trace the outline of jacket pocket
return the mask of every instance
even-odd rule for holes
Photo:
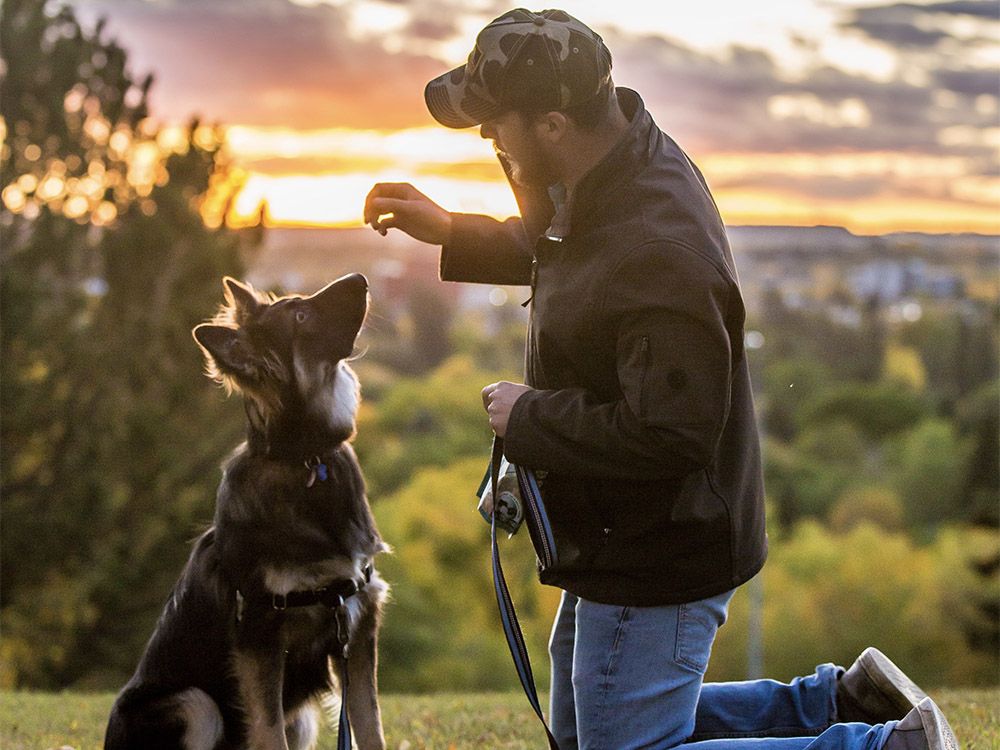
[[[629,406],[643,424],[655,427],[674,427],[684,425],[720,427],[728,409],[731,372],[728,339],[693,319],[675,315],[661,315],[654,318],[620,342],[618,356],[618,374],[620,387]]]
[[[712,646],[718,627],[706,613],[698,610],[697,603],[679,605],[675,649],[675,661],[680,665],[702,674],[706,671]]]

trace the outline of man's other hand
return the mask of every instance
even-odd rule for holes
[[[502,381],[486,386],[482,391],[482,397],[484,406],[489,416],[490,425],[497,436],[503,439],[505,435],[511,411],[518,398],[526,392],[534,390],[526,385]]]
[[[446,244],[450,236],[451,228],[451,214],[408,183],[377,183],[366,197],[364,209],[364,222],[385,236],[389,228],[395,227],[418,240],[429,244],[440,245]]]

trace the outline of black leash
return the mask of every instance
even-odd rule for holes
[[[497,540],[496,514],[492,513],[491,520],[492,569],[496,597],[507,642],[524,691],[532,708],[545,729],[550,750],[559,750],[558,745],[545,720],[538,697],[527,648],[515,611],[514,605],[502,571]],[[551,544],[551,534],[534,480],[529,473],[517,466],[518,478],[523,502],[526,506],[525,521],[529,526],[534,541],[536,531]],[[503,439],[495,435],[493,443],[490,472],[495,508],[498,495],[500,462],[503,457]],[[554,555],[554,545],[544,551],[550,555]]]

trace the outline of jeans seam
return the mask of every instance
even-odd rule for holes
[[[626,605],[622,610],[618,620],[603,680],[600,709],[601,727],[601,736],[602,742],[597,746],[603,746],[603,741],[608,722],[604,720],[604,715],[608,709],[608,695],[611,685],[611,679],[620,647],[624,632],[624,627],[630,608]]]
[[[819,725],[812,727],[789,726],[785,727],[778,726],[751,732],[705,732],[692,734],[685,742],[701,741],[719,739],[760,738],[777,737],[814,737],[819,735],[827,729],[830,725]]]
[[[696,672],[701,675],[704,671],[704,667],[695,663],[684,655],[684,650],[682,645],[683,641],[684,624],[688,618],[688,608],[686,604],[678,604],[677,631],[675,641],[675,662],[680,666]]]

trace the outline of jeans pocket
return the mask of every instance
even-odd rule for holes
[[[712,645],[719,626],[718,622],[711,612],[700,606],[698,601],[690,604],[682,604],[678,606],[677,627],[674,658],[677,664],[703,675],[707,667]]]

